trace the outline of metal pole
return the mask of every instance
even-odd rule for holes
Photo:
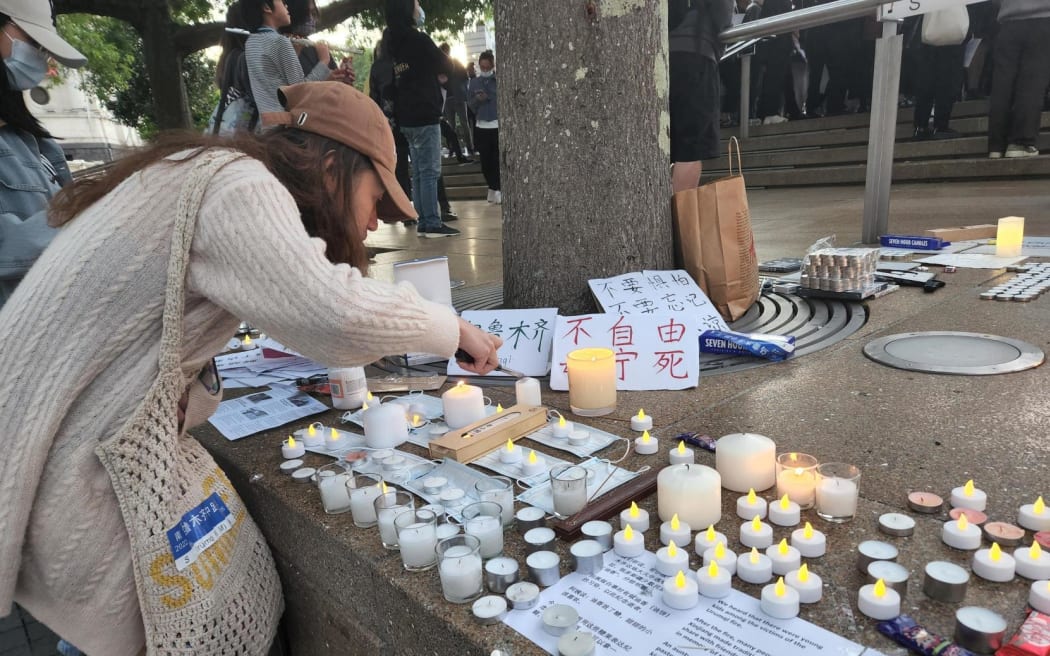
[[[743,54],[740,58],[740,102],[739,137],[741,140],[746,139],[749,135],[750,109],[751,62],[752,54]]]
[[[792,11],[787,13],[746,23],[725,30],[719,35],[722,43],[731,43],[751,38],[777,34],[785,34],[793,31],[844,20],[850,18],[868,15],[888,0],[837,0],[829,3]]]
[[[883,33],[876,43],[875,62],[868,150],[862,241],[868,244],[877,243],[880,235],[888,233],[890,193],[893,170],[893,158],[898,108],[898,96],[903,44],[903,35],[897,34],[898,23],[894,21],[883,22]]]

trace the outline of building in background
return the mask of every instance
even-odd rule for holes
[[[466,49],[466,62],[472,61],[476,63],[479,55],[486,50],[491,50],[495,51],[495,40],[494,23],[490,22],[486,23],[479,23],[472,29],[464,30],[462,39]]]

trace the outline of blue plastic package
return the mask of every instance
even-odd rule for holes
[[[727,355],[760,357],[775,362],[781,361],[791,356],[794,352],[795,336],[787,336],[755,333],[749,334],[730,331],[708,330],[700,334],[700,352],[705,353],[711,353]]]

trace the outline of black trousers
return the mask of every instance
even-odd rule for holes
[[[953,105],[961,89],[963,73],[964,45],[936,46],[921,44],[917,55],[916,103],[914,115],[914,127],[927,129],[931,114],[934,109],[934,128],[939,131],[948,128]]]
[[[501,191],[501,185],[499,151],[499,128],[489,129],[476,127],[474,135],[475,146],[480,154],[482,172],[489,189],[496,191]]]
[[[806,109],[807,114],[817,114],[822,103],[826,100],[826,111],[828,115],[840,114],[845,110],[846,86],[850,73],[849,58],[843,55],[843,48],[837,41],[842,39],[833,31],[839,28],[838,24],[815,27],[807,31],[805,46],[808,64],[809,79],[807,92]],[[828,83],[821,93],[821,84],[825,68],[827,69]]]
[[[464,156],[458,136],[455,131],[446,120],[442,119],[440,123],[441,132],[446,141],[447,147],[451,155],[458,157]]]
[[[1003,152],[1008,144],[1033,146],[1037,143],[1041,111],[1047,86],[1050,81],[1050,17],[1003,22],[996,38],[994,54],[994,69],[989,111],[989,152]]]
[[[784,37],[776,37],[773,42],[766,44],[759,44],[756,59],[759,66],[759,75],[762,80],[757,109],[757,117],[761,119],[780,113],[784,98],[785,79],[789,77],[792,49],[790,39],[783,41]]]

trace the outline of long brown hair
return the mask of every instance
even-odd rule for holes
[[[306,231],[312,236],[322,238],[327,245],[326,256],[332,262],[349,264],[367,273],[368,257],[351,212],[356,173],[374,168],[368,157],[335,140],[293,128],[277,128],[259,135],[243,134],[230,138],[221,138],[186,132],[170,132],[162,134],[152,144],[117,161],[114,166],[102,175],[81,179],[65,188],[53,199],[49,215],[49,224],[56,228],[70,221],[113,190],[131,175],[176,153],[192,151],[191,159],[210,148],[236,149],[261,162],[292,195],[297,205]],[[328,193],[328,177],[334,178],[334,193]],[[171,161],[169,165],[177,168],[182,162]]]

